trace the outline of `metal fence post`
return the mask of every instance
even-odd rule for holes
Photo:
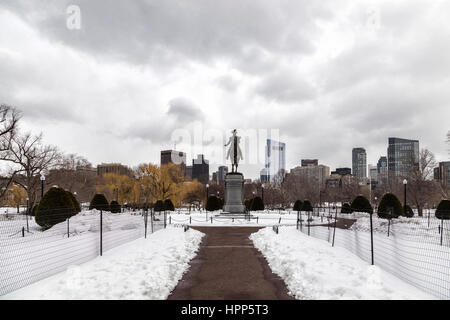
[[[302,232],[302,219],[301,210],[299,211],[300,223],[300,229]]]
[[[440,234],[441,238],[440,236],[440,244],[442,247],[443,241],[443,233],[444,235],[443,223],[444,219],[441,219],[441,223]]]
[[[150,212],[151,228],[151,233],[155,232],[154,231],[154,224],[153,226],[154,220],[154,210],[152,207]]]
[[[308,216],[307,220],[308,224],[308,236],[310,236],[310,211],[308,211]]]
[[[102,256],[102,250],[103,252],[102,243],[102,210],[100,210],[100,256]]]
[[[169,216],[169,226],[171,223],[171,216]]]
[[[164,210],[164,228],[166,228],[166,210]]]
[[[297,220],[296,227],[298,231],[299,228],[299,211],[297,211]]]
[[[148,217],[148,208],[146,208],[145,211],[144,221],[145,225],[145,238],[147,237],[147,233]]]
[[[334,228],[333,232],[332,247],[334,247],[335,240],[335,236],[337,221],[337,211],[336,209],[335,216]]]
[[[388,230],[387,235],[389,238],[390,234],[390,223],[391,219],[389,217],[388,219]]]
[[[69,222],[70,218],[67,218],[67,236],[69,239],[69,232],[70,228],[69,230],[70,225]]]
[[[22,237],[26,236],[25,235],[25,229],[26,228],[22,227]]]
[[[371,264],[374,265],[374,254],[373,237],[373,226],[372,215],[374,214],[370,214],[370,226],[371,242]]]
[[[189,223],[192,224],[192,217],[190,215],[189,219]]]

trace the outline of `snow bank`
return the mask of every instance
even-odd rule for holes
[[[142,238],[110,250],[100,257],[78,266],[74,265],[69,267],[66,271],[1,297],[3,299],[166,299],[188,268],[189,262],[195,255],[201,241],[202,233],[192,229],[184,232],[182,228],[169,228],[152,233],[146,240]]]
[[[249,236],[257,249],[258,248],[266,258],[273,272],[283,278],[292,295],[298,299],[329,299],[333,300],[344,299],[433,299],[435,298],[406,283],[375,266],[371,266],[344,248],[333,247],[327,242],[306,235],[291,227],[279,228],[279,234],[275,234],[269,227]]]

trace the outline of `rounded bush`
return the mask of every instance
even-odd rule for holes
[[[81,212],[81,208],[80,204],[73,194],[69,191],[66,191],[67,194],[70,199],[71,199],[74,210],[73,216]]]
[[[90,203],[89,210],[95,209],[100,210],[106,211],[110,211],[109,204],[106,198],[103,194],[95,194],[93,198]]]
[[[164,202],[164,207],[166,211],[175,211],[175,208],[171,200],[172,199],[166,199]]]
[[[117,201],[113,200],[114,201],[111,201],[110,205],[111,213],[120,213],[121,211],[121,206]]]
[[[220,199],[217,197],[213,195],[212,195],[208,197],[206,206],[206,210],[209,211],[213,211],[218,210],[221,208],[220,203]]]
[[[296,200],[295,204],[294,202],[293,210],[296,211],[300,211],[302,210],[303,202],[300,200]]]
[[[414,213],[412,209],[409,205],[406,205],[405,210],[406,208],[405,213],[406,215],[405,216],[409,218],[413,217],[414,215]]]
[[[264,210],[264,205],[262,200],[261,197],[257,196],[253,198],[251,202],[251,206],[250,210],[253,211],[257,211]]]
[[[371,214],[373,213],[373,209],[368,199],[363,196],[357,196],[353,201],[351,205],[351,209],[355,212],[365,212]]]
[[[36,214],[39,203],[33,206],[33,207],[29,212],[30,215],[32,216],[36,216]]]
[[[344,214],[351,214],[353,211],[350,204],[348,203],[344,203],[341,208],[341,213]]]
[[[436,210],[435,214],[436,218],[444,220],[450,220],[450,200],[442,200],[439,204]]]
[[[160,212],[165,210],[164,206],[164,202],[161,200],[159,200],[155,203],[154,207],[154,211],[156,212]]]
[[[45,229],[48,229],[57,224],[63,222],[74,214],[75,210],[73,206],[73,202],[64,189],[57,187],[52,187],[45,193],[38,206],[35,213],[35,219],[36,223]]]
[[[303,203],[302,209],[301,209],[302,211],[311,212],[313,211],[313,208],[310,201],[309,200],[305,200]]]
[[[378,216],[381,218],[389,219],[390,218],[396,218],[402,215],[403,215],[403,208],[399,200],[394,194],[390,193],[386,193],[382,198],[379,204],[377,212]]]

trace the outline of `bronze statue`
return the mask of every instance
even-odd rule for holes
[[[225,144],[225,147],[229,145],[231,145],[230,146],[227,153],[227,159],[231,158],[232,166],[232,172],[237,172],[238,165],[239,161],[243,159],[242,152],[239,146],[240,141],[241,137],[237,136],[237,131],[235,128],[232,132],[233,135],[229,138],[229,140],[227,144]]]

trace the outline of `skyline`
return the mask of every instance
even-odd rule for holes
[[[226,136],[231,128],[279,130],[279,140],[287,144],[286,168],[296,167],[302,158],[316,158],[331,168],[351,166],[351,148],[359,146],[366,148],[368,164],[376,164],[380,156],[387,155],[387,137],[399,137],[420,141],[420,147],[431,149],[438,162],[449,160],[445,136],[449,130],[450,101],[448,70],[450,66],[449,44],[442,39],[450,39],[450,24],[446,16],[450,6],[447,1],[402,1],[396,2],[367,0],[356,3],[349,1],[283,1],[276,3],[265,1],[223,2],[214,5],[208,2],[182,3],[174,1],[137,1],[125,4],[102,1],[47,1],[43,3],[6,0],[0,4],[0,101],[23,110],[22,130],[36,133],[43,132],[45,143],[57,145],[63,152],[80,154],[94,163],[117,162],[132,166],[145,162],[159,163],[159,151],[173,148],[172,134],[179,129],[193,131],[200,126],[203,131],[218,130]],[[67,29],[68,5],[78,5],[81,15],[80,29]],[[256,178],[264,164],[264,150],[259,150],[261,162],[253,166],[240,166],[247,177]],[[222,161],[210,166],[230,165]],[[212,142],[206,136],[205,149]],[[186,155],[195,159],[197,151]]]

